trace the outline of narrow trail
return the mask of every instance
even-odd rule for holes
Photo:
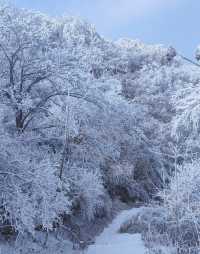
[[[84,253],[85,254],[145,254],[146,250],[143,243],[141,239],[141,234],[127,234],[123,233],[123,234],[117,233],[123,223],[139,212],[141,208],[131,208],[133,209],[123,211],[111,222],[98,237],[96,237],[94,245],[90,245],[88,249],[81,251],[77,251],[72,249],[72,243],[68,241],[60,241],[56,240],[54,236],[49,236],[48,245],[48,249],[41,249],[34,243],[30,243],[29,248],[26,253],[33,253],[31,250],[36,248],[36,253],[34,250],[34,253],[47,254],[65,253],[72,254]],[[4,243],[0,243],[0,254],[6,253],[9,254],[18,254],[22,252],[18,250],[12,244],[12,246],[8,243],[2,242]]]
[[[141,239],[141,235],[139,234],[130,234],[124,233],[122,234],[118,233],[118,231],[123,223],[132,217],[132,216],[137,214],[141,208],[132,208],[132,209],[121,212],[113,221],[96,239],[94,245],[89,246],[88,251],[87,249],[86,254],[123,254],[136,254],[145,254],[146,250],[143,243]]]

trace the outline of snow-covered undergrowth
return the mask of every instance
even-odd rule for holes
[[[118,214],[114,220],[104,230],[94,241],[94,243],[84,250],[73,250],[73,245],[66,239],[61,238],[49,235],[47,240],[45,242],[45,249],[42,245],[44,239],[41,238],[41,235],[37,237],[38,242],[41,241],[41,246],[36,243],[30,241],[26,242],[20,241],[23,239],[18,239],[18,242],[16,242],[15,246],[10,245],[1,243],[0,246],[1,253],[12,254],[14,253],[17,254],[22,252],[24,247],[27,251],[22,253],[47,254],[59,254],[63,253],[74,254],[78,254],[82,253],[89,254],[116,254],[121,253],[122,250],[127,254],[135,252],[138,254],[145,254],[146,249],[142,240],[140,234],[131,235],[133,234],[121,234],[119,231],[120,227],[125,221],[129,219],[133,216],[137,215],[141,208],[132,208],[132,209],[124,211]]]
[[[22,254],[20,253],[29,254],[66,254],[64,253],[71,254],[81,254],[82,252],[83,251],[78,251],[73,249],[73,243],[71,242],[67,239],[63,239],[55,238],[55,236],[51,237],[51,235],[46,242],[46,246],[42,245],[42,241],[43,239],[41,237],[41,243],[35,242],[30,240],[26,242],[27,241],[23,241],[19,243],[14,243],[16,244],[1,242],[0,245],[0,253],[3,254]]]

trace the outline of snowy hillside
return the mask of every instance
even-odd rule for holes
[[[169,244],[175,248],[178,254],[198,251],[200,222],[199,205],[200,154],[199,125],[200,121],[199,110],[200,69],[198,64],[179,55],[173,47],[165,47],[161,45],[146,45],[137,40],[123,39],[114,42],[106,40],[99,35],[93,26],[78,18],[65,16],[57,18],[7,5],[1,5],[0,10],[0,189],[0,239],[3,247],[16,253],[45,253],[53,249],[55,254],[60,253],[67,248],[74,252],[80,252],[82,248],[89,254],[109,253],[118,254],[123,247],[127,254],[134,250],[141,254],[153,243],[164,247]],[[156,214],[153,222],[144,216],[144,220],[133,222],[142,227],[139,234],[119,234],[117,229],[139,210],[133,209],[122,212],[123,204],[127,207],[134,207],[136,202],[150,206]],[[151,233],[156,239],[148,240],[150,223],[154,225]],[[120,204],[118,216],[115,212],[115,201]],[[157,204],[163,212],[157,214]]]

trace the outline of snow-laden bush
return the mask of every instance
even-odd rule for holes
[[[80,168],[74,166],[70,170],[71,196],[72,194],[75,213],[77,212],[85,219],[90,221],[94,220],[96,216],[104,216],[110,212],[111,206],[110,201],[105,191],[103,184],[102,177],[99,173],[92,170]]]
[[[66,214],[70,212],[70,202],[67,196],[67,185],[65,185],[65,190],[60,180],[50,166],[43,161],[36,170],[31,172],[26,168],[22,173],[22,170],[13,165],[9,165],[3,158],[0,159],[1,167],[0,181],[1,197],[1,223],[3,228],[5,223],[8,224],[17,232],[23,233],[28,232],[34,235],[34,230],[38,227],[45,230],[52,230],[56,225],[60,223],[61,215]]]
[[[164,207],[166,216],[165,223],[165,231],[171,241],[176,247],[182,251],[186,251],[189,248],[194,248],[199,247],[200,241],[200,200],[199,194],[200,190],[200,164],[199,160],[195,160],[181,165],[175,165],[175,172],[169,184],[169,186],[159,193],[164,203]]]
[[[122,201],[126,202],[133,201],[137,201],[148,202],[155,192],[161,187],[162,181],[160,176],[158,172],[156,172],[156,167],[154,166],[153,157],[151,158],[149,153],[149,157],[150,158],[146,158],[135,155],[131,151],[127,159],[122,161],[116,162],[107,162],[107,166],[103,168],[104,180],[106,186],[111,195],[115,197],[115,196],[120,197]],[[130,149],[126,146],[126,152]],[[141,154],[144,152],[140,150]],[[148,155],[143,155],[147,157]]]
[[[127,162],[123,162],[121,163],[116,163],[108,165],[107,166],[105,171],[104,169],[104,181],[107,188],[111,195],[111,196],[116,197],[114,196],[120,197],[121,200],[125,202],[133,201],[138,200],[146,200],[148,199],[148,195],[143,188],[135,179],[134,170],[134,166]]]
[[[12,135],[2,135],[0,146],[1,151],[0,158],[0,184],[1,230],[8,226],[12,227],[12,230],[17,232],[34,234],[35,229],[37,228],[50,231],[60,223],[60,220],[63,214],[69,214],[71,209],[71,202],[69,198],[69,186],[68,182],[64,183],[58,178],[56,170],[57,169],[51,154],[49,150],[41,147],[36,143],[38,136],[30,133],[27,135],[14,136]]]
[[[129,182],[133,181],[134,179],[134,166],[127,162],[121,162],[123,163],[114,164],[110,166],[108,170],[108,174],[107,177],[109,178],[109,182],[114,185],[125,185]]]
[[[27,232],[34,234],[34,230],[38,227],[45,230],[53,230],[54,226],[55,225],[60,223],[60,216],[65,213],[69,213],[70,209],[70,203],[67,197],[58,188],[62,188],[58,178],[51,173],[47,172],[43,172],[32,176],[32,180],[22,183],[17,183],[15,177],[11,176],[9,180],[16,182],[11,186],[12,190],[8,191],[6,187],[5,187],[1,197],[2,199],[3,211],[2,222],[7,221],[11,224],[15,231],[22,233]]]
[[[169,213],[170,217],[172,217],[176,222],[180,226],[186,222],[191,221],[198,232],[195,233],[199,234],[200,212],[200,198],[199,194],[200,188],[200,161],[196,160],[177,167],[175,174],[172,178],[168,189],[166,189],[161,192],[161,196],[164,201],[164,205]]]

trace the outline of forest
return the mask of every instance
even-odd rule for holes
[[[1,4],[0,9],[0,253],[11,254],[59,254],[64,253],[117,254],[124,250],[124,254],[134,253],[139,254],[200,254],[200,90],[200,47],[196,49],[196,61],[190,60],[179,54],[173,46],[147,45],[138,40],[126,39],[111,41],[104,39],[93,26],[80,18],[68,16],[53,17],[37,12]],[[110,226],[121,237],[132,238],[126,244],[113,247],[107,251],[99,247],[102,239],[107,237],[105,230]],[[143,245],[137,250],[134,246],[134,241]],[[114,236],[112,244],[116,244],[118,237]]]

